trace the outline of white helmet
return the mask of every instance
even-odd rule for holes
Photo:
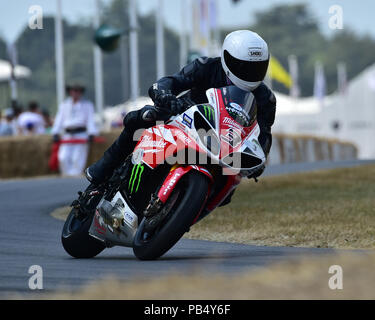
[[[247,30],[238,30],[227,35],[223,43],[221,59],[222,66],[226,74],[233,84],[239,88],[246,91],[251,91],[258,87],[265,78],[269,62],[269,53],[267,44],[257,33]]]

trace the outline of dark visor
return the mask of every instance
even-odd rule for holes
[[[266,75],[267,69],[268,69],[269,59],[262,61],[246,61],[238,59],[234,57],[226,50],[224,50],[224,59],[225,63],[233,75],[239,78],[244,81],[253,82],[263,81]]]

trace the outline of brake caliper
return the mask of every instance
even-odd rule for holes
[[[164,204],[157,196],[157,195],[153,194],[151,197],[150,203],[149,204],[144,211],[143,214],[146,220],[145,223],[145,230],[149,232],[153,230],[157,227],[164,217],[165,216],[164,211],[162,208]]]
[[[74,200],[71,205],[71,207],[75,210],[74,214],[77,219],[82,219],[86,217],[95,210],[96,206],[95,202],[94,205],[92,204],[92,200],[93,200],[98,196],[102,197],[102,193],[99,190],[93,189],[88,188],[87,190],[83,192],[79,191],[78,194],[79,195],[78,199]]]

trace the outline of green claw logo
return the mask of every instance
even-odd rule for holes
[[[204,105],[204,109],[205,117],[208,118],[209,121],[211,121],[211,116],[213,121],[214,119],[214,111],[212,107],[208,105]]]
[[[136,186],[135,190],[135,194],[138,190],[139,186],[141,180],[142,174],[144,170],[144,165],[141,163],[138,164],[133,166],[133,167],[130,180],[129,182],[128,189],[130,192],[130,194],[132,194],[134,190],[135,185]],[[137,179],[139,181],[136,183]]]

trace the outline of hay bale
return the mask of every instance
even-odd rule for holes
[[[48,169],[48,163],[51,151],[52,143],[52,137],[48,135],[42,135],[38,136],[27,136],[5,137],[0,139],[0,178],[31,177],[54,174]],[[95,143],[90,147],[87,164],[88,165],[96,161],[102,156],[104,152],[113,142],[118,136],[121,131],[113,131],[111,132],[103,133],[101,136],[105,138],[105,143]]]
[[[48,167],[48,161],[50,153],[52,141],[51,136],[44,136],[32,137],[5,137],[0,140],[0,178],[23,177],[29,177],[50,174]]]
[[[53,174],[48,167],[48,161],[50,156],[52,144],[52,137],[47,135],[27,137],[4,137],[0,139],[0,178],[31,177]],[[305,161],[309,162],[313,161],[330,159],[334,160],[355,159],[358,153],[357,149],[353,144],[330,139],[323,139],[310,136],[296,135],[275,134],[273,145],[271,150],[270,161],[271,164]],[[95,143],[90,147],[87,163],[89,165],[98,160],[106,150],[120,134],[120,130],[108,132],[100,134],[106,141],[103,143]]]

